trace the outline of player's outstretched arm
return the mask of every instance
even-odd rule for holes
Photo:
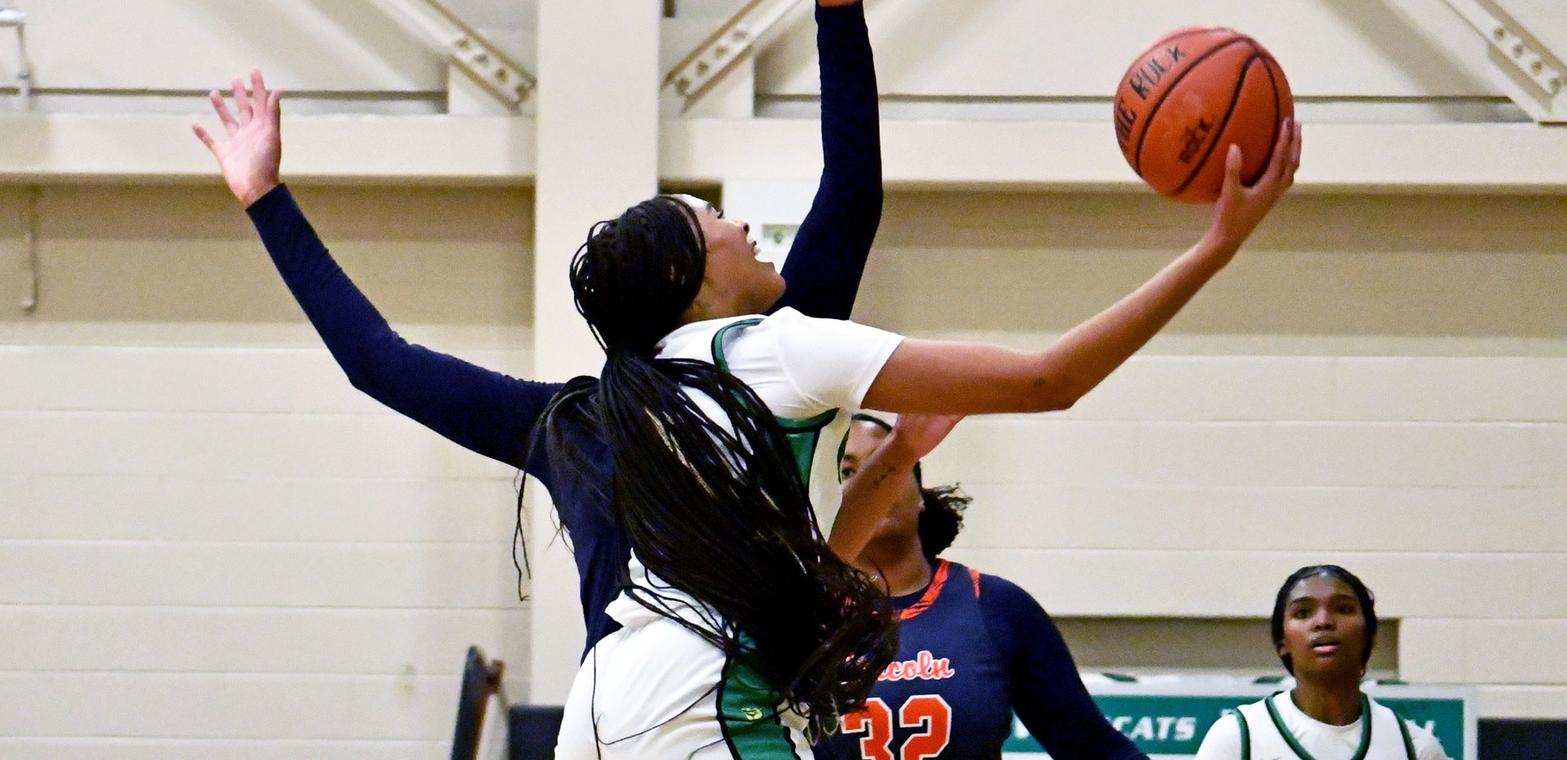
[[[817,193],[781,272],[788,286],[776,308],[793,307],[811,317],[848,319],[881,217],[883,198],[877,86],[873,58],[863,9],[858,0],[820,0],[816,12],[821,91],[821,126],[824,166]]]
[[[518,380],[404,341],[336,264],[279,178],[281,154],[280,91],[268,89],[259,70],[251,72],[249,85],[237,78],[233,82],[233,111],[216,90],[209,96],[227,137],[218,139],[197,123],[194,132],[216,158],[231,193],[246,209],[280,274],[354,387],[467,448],[522,468],[527,430],[560,386]]]
[[[1214,210],[1210,228],[1199,242],[1139,288],[1109,308],[1071,330],[1042,352],[1023,352],[987,345],[906,339],[889,358],[863,400],[865,408],[902,412],[962,414],[1059,410],[1069,408],[1153,337],[1233,256],[1292,183],[1300,161],[1301,131],[1298,122],[1286,121],[1266,173],[1252,188],[1240,184],[1241,154],[1236,147],[1229,152],[1225,188]]]
[[[1084,685],[1075,662],[1058,628],[1037,601],[1016,585],[999,577],[981,575],[979,603],[987,630],[991,631],[1000,650],[1006,652],[1007,674],[1014,711],[1036,740],[1054,757],[1100,760],[1147,760],[1147,756],[1107,721]]]
[[[878,525],[903,494],[904,481],[896,475],[911,472],[917,463],[940,443],[962,418],[955,415],[934,415],[902,414],[895,421],[892,431],[861,465],[853,477],[845,481],[841,506],[829,534],[829,547],[843,560],[853,565],[873,536]]]

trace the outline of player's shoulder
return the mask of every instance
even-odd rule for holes
[[[762,317],[760,323],[772,329],[807,329],[813,325],[825,323],[830,324],[844,321],[809,316],[792,307],[784,307]]]
[[[1235,760],[1241,756],[1241,734],[1240,723],[1236,713],[1227,713],[1219,718],[1209,729],[1203,738],[1195,757],[1199,760]]]
[[[973,583],[982,601],[994,601],[1004,604],[1022,604],[1028,606],[1038,606],[1037,602],[1029,593],[1016,583],[1000,576],[984,573],[953,562],[954,574],[961,573],[963,579]]]
[[[1022,634],[1039,631],[1042,626],[1054,626],[1044,608],[1031,594],[1014,582],[999,576],[982,573],[960,565],[954,565],[953,574],[960,577],[947,582],[958,580],[973,584],[979,606],[993,631],[998,627]]]

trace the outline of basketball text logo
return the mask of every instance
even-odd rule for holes
[[[1203,116],[1195,126],[1188,128],[1184,135],[1184,146],[1178,157],[1181,162],[1189,164],[1206,143],[1214,125]]]
[[[1170,45],[1161,54],[1156,53],[1141,64],[1127,84],[1141,100],[1147,100],[1149,92],[1158,85],[1167,74],[1174,69],[1176,64],[1188,56],[1178,45]]]
[[[924,680],[941,680],[952,678],[956,673],[948,658],[936,658],[929,650],[921,650],[914,659],[903,661],[892,661],[878,678],[879,681]]]

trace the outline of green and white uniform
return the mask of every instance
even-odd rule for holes
[[[1435,737],[1423,728],[1407,722],[1390,709],[1363,695],[1360,719],[1346,726],[1332,725],[1315,720],[1297,708],[1287,692],[1279,692],[1263,700],[1239,707],[1237,713],[1224,716],[1210,729],[1196,756],[1197,760],[1449,760]]]
[[[623,627],[600,641],[588,654],[568,696],[557,758],[576,760],[568,748],[583,748],[582,758],[811,758],[803,732],[804,721],[789,712],[778,716],[779,697],[758,675],[741,667],[695,633],[622,593],[606,610]],[[767,316],[738,317],[692,323],[678,328],[660,341],[658,357],[711,361],[751,387],[788,431],[824,535],[829,530],[842,499],[837,467],[851,419],[884,364],[902,340],[901,336],[848,321],[809,318],[790,308]],[[717,614],[647,571],[633,552],[628,569],[633,585],[657,590],[656,604],[669,613],[712,630]],[[694,395],[697,405],[713,419],[723,419],[722,411],[709,397]]]

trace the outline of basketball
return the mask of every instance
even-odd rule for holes
[[[1285,118],[1293,117],[1293,97],[1283,70],[1270,53],[1253,39],[1228,28],[1202,27],[1177,30],[1158,40],[1134,61],[1120,82],[1114,102],[1115,131],[1122,153],[1135,172],[1158,192],[1182,202],[1201,203],[1216,201],[1222,188],[1228,145],[1237,144],[1243,152],[1242,179],[1248,186],[1260,177],[1266,167]]]

